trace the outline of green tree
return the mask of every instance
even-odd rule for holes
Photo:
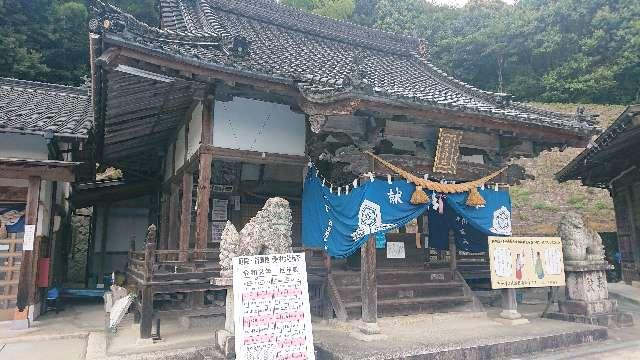
[[[354,12],[355,5],[353,0],[284,0],[280,3],[309,11],[316,14],[336,19],[343,20],[350,18]]]

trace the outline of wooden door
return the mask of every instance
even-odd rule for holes
[[[18,287],[22,253],[22,237],[15,233],[9,233],[7,238],[0,239],[0,321],[12,320],[16,306],[17,292]]]

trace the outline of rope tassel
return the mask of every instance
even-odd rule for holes
[[[486,202],[484,198],[482,197],[477,188],[473,187],[475,188],[473,188],[469,190],[469,194],[466,200],[466,205],[474,207],[483,206],[487,203]]]
[[[426,193],[423,189],[422,186],[416,186],[416,188],[411,197],[410,202],[415,205],[428,203],[429,199],[428,195]]]

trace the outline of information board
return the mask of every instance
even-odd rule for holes
[[[405,250],[405,243],[403,242],[387,242],[387,258],[392,259],[403,259],[406,257]]]
[[[565,282],[562,248],[562,243],[560,237],[488,237],[490,259],[491,281],[493,289],[559,286],[563,286]]]
[[[304,254],[296,253],[264,255],[233,258],[234,319],[235,323],[235,350],[237,359],[254,360],[314,360],[314,352],[305,259]]]

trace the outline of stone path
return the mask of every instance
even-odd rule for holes
[[[36,342],[20,342],[4,344],[0,341],[0,359],[33,360],[84,360],[86,345],[86,338],[70,338]]]

